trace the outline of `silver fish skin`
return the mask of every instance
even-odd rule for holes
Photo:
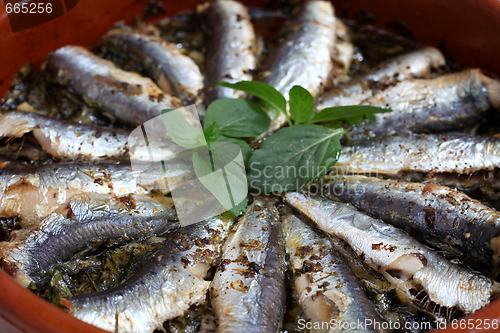
[[[128,152],[128,148],[127,144],[128,136],[108,128],[92,125],[80,124],[70,121],[53,118],[30,112],[14,111],[0,115],[0,137],[13,138],[20,138],[25,134],[31,132],[43,149],[53,157],[63,160],[95,160],[109,158],[127,157]]]
[[[379,141],[361,143],[355,146],[346,146],[335,165],[331,170],[331,175],[362,174],[376,176],[380,175],[399,176],[407,172],[419,172],[431,174],[445,173],[464,174],[470,174],[480,171],[493,171],[500,166],[500,139],[492,137],[487,137],[464,135],[442,135],[429,134],[425,135],[401,136],[389,137]]]
[[[233,83],[241,81],[251,81],[253,77],[252,72],[257,67],[256,50],[256,38],[253,26],[251,22],[247,8],[241,2],[229,0],[218,0],[214,2],[207,2],[198,6],[197,11],[204,26],[210,36],[209,51],[206,61],[207,65],[205,76],[205,104],[208,105],[216,99],[227,98],[238,98],[246,96],[243,92],[219,86],[214,86],[216,81],[223,81]]]
[[[215,275],[211,288],[211,301],[214,312],[218,319],[218,327],[216,332],[276,332],[279,326],[285,305],[285,274],[286,270],[284,244],[281,227],[277,210],[272,206],[266,207],[260,202],[256,200],[248,209],[245,216],[241,219],[224,245],[222,261]]]
[[[444,173],[436,174],[429,176],[424,175],[425,178],[422,180],[422,174],[409,174],[401,179],[411,181],[429,181],[441,185],[450,187],[463,189],[472,188],[478,186],[483,186],[494,189],[500,189],[500,170],[491,171],[482,171],[469,175],[466,174],[460,175]]]
[[[331,82],[329,82],[325,88],[328,89],[330,85],[334,87],[343,82],[349,81],[350,79],[348,72],[352,62],[354,53],[354,46],[352,43],[349,29],[346,26],[341,20],[337,19],[335,21],[336,38],[335,45],[331,55],[333,62],[332,69],[329,76]]]
[[[441,249],[446,250],[450,246],[457,249],[459,254],[463,254],[468,264],[476,268],[482,269],[498,265],[500,258],[500,213],[459,191],[430,183],[426,184],[379,179],[374,177],[356,176],[324,178],[319,182],[321,194],[332,199],[337,198],[344,202],[348,202],[360,210],[368,214],[409,232],[422,242],[427,243],[434,239],[431,245],[438,246],[442,244]]]
[[[432,68],[436,68],[445,64],[445,59],[441,52],[437,49],[433,47],[423,47],[423,48],[389,59],[383,62],[371,71],[365,74],[327,92],[323,95],[319,97],[316,106],[318,110],[330,107],[361,104],[364,100],[372,96],[383,87],[408,79],[428,76]]]
[[[182,54],[177,47],[165,41],[159,37],[143,34],[122,29],[112,29],[103,39],[103,47],[122,53],[128,54],[138,60],[146,70],[148,74],[165,93],[176,96],[183,100],[189,97],[196,98],[203,87],[203,76],[198,67],[192,59],[187,56]]]
[[[0,158],[0,217],[20,217],[24,228],[32,225],[55,210],[75,195],[85,193],[112,194],[119,197],[129,194],[146,194],[153,190],[167,193],[172,189],[188,180],[192,179],[193,173],[187,165],[181,163],[177,164],[167,165],[165,173],[158,165],[147,164],[143,170],[137,171],[131,168],[130,161],[114,161],[95,163],[59,163],[37,166],[20,164],[14,161]],[[140,176],[141,181],[137,183]]]
[[[318,95],[328,83],[329,76],[333,68],[332,54],[334,50],[336,38],[336,19],[333,6],[330,1],[308,1],[300,4],[296,11],[284,28],[279,44],[272,52],[258,75],[259,80],[275,88],[288,99],[289,90],[296,85],[302,86],[314,96]],[[284,114],[280,113],[271,121],[269,131],[275,131],[284,125],[286,121]]]
[[[320,327],[320,329],[314,329],[310,331],[315,333],[326,332],[387,332],[381,329],[383,321],[377,313],[359,283],[338,253],[332,246],[328,239],[319,235],[304,222],[294,215],[287,215],[282,220],[286,243],[286,251],[290,258],[289,265],[294,277],[295,289],[298,295],[298,303],[303,310],[307,321],[311,323],[312,327]],[[362,326],[346,330],[341,328],[354,322],[371,323],[370,325]]]
[[[366,121],[360,125],[355,125],[346,129],[349,136],[354,142],[371,138],[397,134],[402,135],[410,133],[439,133],[461,129],[481,121],[485,116],[485,112],[491,108],[500,106],[500,80],[492,79],[483,74],[479,69],[470,69],[459,73],[447,74],[431,80],[417,79],[403,81],[365,100],[361,104],[391,109],[393,112],[374,115],[375,119]]]
[[[210,282],[205,280],[209,271],[216,263],[220,256],[221,248],[232,224],[232,219],[225,217],[215,217],[205,221],[174,230],[168,234],[163,247],[137,272],[128,280],[119,286],[110,290],[73,297],[69,299],[74,307],[74,317],[106,330],[114,332],[127,333],[139,333],[152,332],[156,329],[161,329],[164,322],[184,314],[191,305],[199,305],[205,301]]]
[[[375,270],[381,273],[394,285],[401,300],[413,305],[421,310],[445,319],[450,319],[456,313],[470,314],[489,304],[491,298],[500,293],[500,284],[489,278],[476,274],[469,270],[452,263],[412,238],[402,231],[381,221],[370,217],[358,211],[348,204],[332,201],[299,193],[287,193],[285,199],[288,203],[312,219],[320,229],[327,233],[340,238],[347,242],[361,259]]]
[[[169,95],[162,91],[151,79],[142,77],[136,73],[129,72],[119,69],[111,62],[98,57],[83,47],[77,46],[65,46],[49,54],[43,67],[46,74],[51,81],[66,88],[72,93],[81,98],[88,103],[97,104],[101,111],[110,113],[123,123],[138,126],[155,117],[160,115],[163,109],[177,109],[183,106],[178,98]],[[196,121],[187,111],[185,115],[188,121],[195,125]]]
[[[69,259],[78,251],[95,249],[104,242],[112,240],[118,242],[141,239],[153,235],[157,235],[180,226],[179,222],[175,222],[176,217],[172,199],[161,196],[153,198],[142,195],[130,195],[123,197],[115,197],[111,195],[87,194],[81,194],[74,197],[31,229],[21,231],[14,239],[0,244],[1,267],[25,288],[32,282],[35,282],[53,265]]]

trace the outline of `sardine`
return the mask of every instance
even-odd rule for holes
[[[340,238],[347,242],[362,260],[371,267],[384,275],[395,287],[399,297],[403,300],[432,315],[446,319],[450,319],[456,314],[470,314],[489,304],[492,298],[500,293],[500,284],[489,278],[476,274],[469,270],[452,263],[407,235],[406,233],[394,227],[360,212],[348,204],[323,199],[299,193],[288,193],[285,197],[286,201],[313,220],[320,229],[327,233]]]
[[[333,66],[330,75],[330,83],[324,88],[329,88],[329,86],[337,86],[338,84],[349,80],[348,72],[350,68],[354,53],[354,47],[351,41],[350,32],[349,30],[341,20],[337,19],[335,20],[336,26],[336,37],[334,49],[332,51]]]
[[[49,54],[43,67],[50,81],[68,89],[72,93],[81,98],[88,104],[99,108],[104,112],[108,112],[124,123],[137,126],[161,114],[162,110],[169,109],[177,109],[183,106],[178,98],[168,95],[155,85],[151,79],[142,77],[135,73],[123,71],[115,66],[112,62],[102,59],[80,46],[65,46]],[[196,121],[190,113],[183,114],[188,121],[195,125]]]
[[[470,69],[459,73],[449,74],[430,80],[417,79],[404,81],[379,93],[372,97],[365,100],[361,104],[391,109],[393,112],[375,115],[375,119],[368,120],[361,124],[352,126],[346,130],[349,136],[353,141],[357,141],[375,137],[398,134],[419,133],[435,133],[458,130],[479,122],[485,117],[485,112],[491,108],[500,106],[500,80],[490,78],[477,69]]]
[[[20,138],[27,133],[31,132],[43,149],[53,157],[64,160],[94,160],[112,157],[126,157],[128,153],[128,148],[127,144],[128,136],[108,128],[92,125],[80,124],[70,121],[52,118],[35,113],[16,111],[0,115],[0,137],[15,138]]]
[[[419,172],[433,174],[443,173],[470,174],[480,171],[493,171],[500,166],[500,139],[492,137],[487,137],[464,135],[430,135],[417,135],[405,137],[389,137],[380,141],[361,143],[355,146],[346,146],[343,150],[338,161],[331,171],[331,175],[344,175],[350,173],[354,174],[399,176],[406,172]]]
[[[36,281],[53,265],[67,260],[78,251],[95,249],[105,242],[122,242],[130,240],[135,240],[163,233],[170,229],[180,226],[179,222],[175,222],[176,217],[172,199],[161,196],[151,198],[141,195],[130,195],[122,197],[115,197],[111,195],[79,194],[71,199],[31,229],[17,234],[15,238],[8,242],[0,243],[1,267],[25,288],[32,282]]]
[[[337,251],[333,248],[328,239],[319,235],[310,227],[294,215],[288,215],[283,218],[283,227],[286,239],[286,251],[290,258],[290,268],[294,276],[295,290],[298,295],[298,302],[304,312],[307,321],[311,323],[311,327],[318,327],[310,332],[344,332],[351,323],[360,323],[365,324],[349,331],[356,332],[382,332],[382,320],[367,297],[358,281],[353,275]]]
[[[198,95],[203,86],[203,77],[198,67],[192,59],[182,54],[177,47],[169,43],[158,37],[120,29],[113,29],[103,38],[103,47],[113,51],[128,55],[139,61],[148,74],[165,93],[176,96],[183,100],[187,98],[195,99]]]
[[[222,261],[215,275],[211,289],[211,300],[214,312],[218,319],[218,327],[217,332],[276,332],[279,326],[285,305],[285,275],[286,269],[283,237],[277,210],[272,206],[267,208],[256,199],[253,204],[247,209],[247,213],[235,227],[235,232],[229,237],[224,246]]]
[[[165,193],[195,176],[190,167],[182,163],[167,165],[164,172],[157,164],[147,166],[139,171],[132,169],[129,161],[119,161],[95,163],[60,163],[37,166],[20,164],[11,160],[0,159],[0,217],[12,217],[16,216],[22,219],[23,228],[29,226],[52,212],[76,194],[87,193],[112,194],[119,197],[132,193],[139,194],[146,194],[153,190]]]
[[[279,44],[270,55],[259,74],[258,78],[263,82],[272,86],[288,99],[289,90],[296,85],[301,86],[310,92],[313,96],[317,96],[324,89],[334,65],[332,59],[336,38],[336,19],[331,1],[308,1],[300,4],[296,12],[287,23],[283,31]],[[286,121],[284,114],[280,113],[271,121],[269,131],[275,131],[284,125]]]
[[[209,281],[204,280],[220,256],[220,250],[233,220],[226,217],[215,217],[206,221],[180,228],[170,232],[167,237],[162,248],[137,272],[128,280],[119,286],[110,290],[73,297],[69,299],[74,307],[74,316],[79,319],[108,331],[124,333],[135,332],[139,333],[152,332],[156,329],[161,329],[164,322],[184,314],[191,305],[203,303],[210,285]]]
[[[440,51],[433,47],[425,47],[384,61],[368,73],[352,80],[327,92],[318,98],[317,107],[318,110],[334,106],[357,105],[366,99],[373,96],[376,92],[386,86],[408,79],[428,76],[431,69],[444,65],[445,61],[444,57]]]
[[[475,267],[481,269],[498,265],[500,258],[500,213],[459,191],[430,183],[426,184],[386,180],[373,177],[355,176],[324,178],[319,184],[321,194],[330,198],[338,198],[342,201],[350,203],[368,214],[409,232],[422,242],[436,246],[443,244],[442,249],[446,251],[447,245],[457,249],[459,253],[466,257],[466,262]]]
[[[256,39],[254,29],[249,16],[247,8],[239,2],[230,0],[218,0],[214,2],[207,2],[198,6],[197,11],[204,26],[210,36],[209,52],[206,60],[205,87],[205,102],[207,106],[214,100],[222,98],[237,98],[246,96],[240,91],[213,85],[217,81],[223,81],[233,83],[241,81],[251,81],[253,76],[251,72],[256,69],[257,61],[255,54],[256,50]]]

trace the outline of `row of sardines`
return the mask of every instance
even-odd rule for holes
[[[310,329],[315,332],[390,331],[393,315],[379,298],[389,293],[407,311],[441,323],[473,313],[489,304],[500,292],[500,284],[495,281],[500,263],[500,215],[493,207],[499,187],[500,139],[479,130],[494,119],[500,104],[500,81],[475,68],[442,75],[445,57],[434,47],[423,47],[388,59],[354,78],[350,77],[351,62],[360,56],[349,29],[336,17],[329,1],[308,1],[295,6],[275,42],[267,44],[256,33],[247,8],[237,1],[221,0],[199,4],[193,21],[171,21],[181,27],[175,35],[193,38],[184,43],[167,42],[158,26],[116,27],[104,36],[100,46],[109,61],[80,46],[65,46],[49,54],[36,79],[23,76],[32,83],[15,82],[1,106],[18,109],[0,115],[0,134],[5,155],[0,162],[1,268],[23,286],[49,297],[77,318],[112,332],[151,332],[165,329],[174,318],[186,318],[191,310],[204,304],[203,314],[189,332],[272,332]],[[284,194],[280,198],[256,196],[240,221],[225,214],[185,227],[178,220],[170,191],[194,177],[192,166],[180,160],[162,169],[148,160],[148,154],[133,154],[128,131],[161,114],[162,110],[193,104],[202,109],[215,99],[245,97],[241,92],[213,85],[217,81],[259,80],[274,87],[285,96],[294,85],[305,87],[316,99],[316,109],[347,105],[373,105],[393,110],[346,128],[349,138],[337,164],[322,178],[298,192]],[[86,292],[77,291],[69,277],[79,264],[91,286]],[[276,115],[263,138],[286,124],[283,115]],[[122,257],[107,255],[99,265],[95,264],[101,249],[116,249]],[[77,118],[64,119],[67,105],[78,107]],[[136,264],[112,271],[124,257]],[[299,318],[306,324],[290,329],[285,323]],[[157,176],[136,181],[140,174],[149,172]],[[59,98],[53,106],[46,101],[55,96]],[[199,22],[203,36],[192,27]],[[130,158],[138,159],[133,169]]]

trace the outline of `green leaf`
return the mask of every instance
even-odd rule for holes
[[[217,122],[213,122],[205,130],[204,133],[205,139],[208,143],[217,141],[217,140],[221,135],[221,131],[219,126]]]
[[[93,108],[99,108],[100,106],[100,104],[96,101],[86,98],[84,98],[84,101],[88,107]]]
[[[251,147],[249,146],[247,142],[241,139],[231,138],[223,136],[221,136],[217,138],[216,142],[228,142],[233,143],[239,146],[245,163],[245,165],[247,165],[249,160],[252,153]]]
[[[227,210],[233,207],[231,197],[228,191],[226,182],[221,169],[217,170],[215,169],[212,161],[210,156],[202,156],[197,152],[193,152],[193,165],[196,176],[199,180],[215,197]]]
[[[189,123],[183,115],[177,110],[163,110],[161,116],[166,128],[168,134],[174,143],[182,147],[188,149],[194,149],[198,147],[206,145],[206,141],[204,135],[200,129],[196,127]]]
[[[286,100],[283,95],[279,92],[273,87],[269,85],[259,81],[242,81],[235,83],[231,83],[218,81],[214,84],[225,87],[243,91],[256,97],[261,99],[267,103],[271,107],[285,114],[290,125],[292,125],[291,121],[288,116],[286,109]]]
[[[290,99],[289,98],[290,113],[293,120],[295,124],[307,123],[315,114],[314,111],[314,98],[309,91],[300,86],[293,86],[289,93]]]
[[[193,165],[195,173],[198,179],[212,194],[226,210],[230,210],[236,207],[243,200],[247,197],[247,190],[245,170],[243,159],[239,157],[240,149],[237,145],[229,142],[215,142],[210,145],[210,151],[208,155],[197,152],[193,152]]]
[[[249,171],[247,175],[250,191],[260,193],[293,191],[299,189],[309,182],[325,174],[336,162],[340,154],[340,144],[339,135],[346,133],[341,129],[333,130],[317,125],[304,124],[286,128],[283,128],[265,140],[260,149],[253,152],[249,162]]]
[[[253,137],[257,136],[268,129],[270,123],[270,119],[260,106],[253,102],[247,99],[217,99],[208,106],[205,121],[205,126],[209,127],[215,122],[219,123],[221,135],[238,138],[243,137]]]
[[[362,122],[365,118],[372,119],[376,113],[383,113],[392,112],[392,110],[372,106],[364,105],[354,105],[350,106],[339,106],[322,109],[320,113],[316,114],[308,123],[315,123],[337,121],[345,121],[351,124]]]

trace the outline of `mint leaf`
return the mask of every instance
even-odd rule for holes
[[[286,100],[282,94],[278,92],[275,88],[269,85],[259,81],[241,81],[233,84],[226,82],[218,81],[214,84],[225,87],[243,91],[256,97],[261,99],[273,108],[285,114],[286,117],[290,125],[292,125],[291,121],[288,116],[286,109]]]
[[[307,123],[315,114],[313,108],[314,110],[314,98],[309,91],[304,88],[300,86],[293,86],[289,93],[289,101],[290,113],[293,120],[295,124]]]
[[[353,105],[351,106],[339,106],[322,109],[320,113],[316,114],[309,122],[310,123],[328,122],[335,121],[345,121],[349,123],[349,124],[353,124],[361,122],[365,119],[372,119],[376,113],[382,113],[393,112],[389,109],[385,109],[377,107],[365,105]]]
[[[216,100],[208,106],[205,121],[205,127],[209,127],[216,122],[220,125],[220,133],[225,136],[238,138],[243,137],[253,137],[257,136],[268,129],[270,123],[270,119],[260,106],[250,100],[244,99],[230,99],[226,98]]]
[[[197,152],[193,152],[193,165],[196,176],[201,183],[208,189],[225,209],[230,209],[234,206],[233,201],[227,187],[222,170],[214,167],[211,156],[202,156]]]
[[[247,142],[241,139],[232,138],[223,136],[221,136],[217,138],[216,142],[228,142],[233,143],[239,146],[242,154],[245,165],[247,165],[249,160],[252,153],[251,147],[249,146]]]
[[[341,129],[333,130],[317,125],[303,124],[287,128],[283,128],[265,140],[260,149],[253,152],[249,162],[249,171],[247,175],[250,190],[259,194],[263,193],[293,191],[299,189],[309,182],[325,174],[336,162],[340,154],[340,144],[339,135],[346,133]]]
[[[247,185],[243,160],[240,156],[240,148],[235,144],[228,142],[214,142],[209,145],[210,149],[208,155],[197,152],[193,152],[193,165],[195,173],[198,179],[212,194],[226,210],[231,210],[243,201],[247,195]]]
[[[217,122],[213,122],[209,127],[205,129],[204,133],[205,139],[208,143],[217,141],[217,140],[221,135],[221,131],[219,126]]]
[[[206,141],[204,135],[200,129],[196,127],[189,123],[183,115],[177,110],[163,110],[161,116],[165,126],[168,134],[174,143],[182,147],[188,149],[193,149],[202,146],[206,146]]]

